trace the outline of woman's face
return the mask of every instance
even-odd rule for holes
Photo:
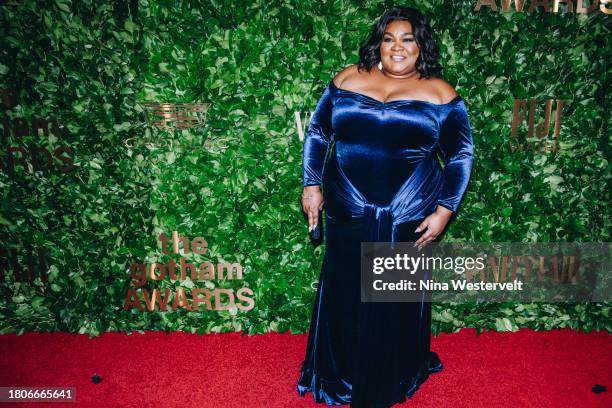
[[[407,21],[396,20],[387,24],[380,47],[380,54],[382,63],[386,72],[392,75],[404,75],[416,71],[416,62],[420,52],[413,32],[411,23]]]

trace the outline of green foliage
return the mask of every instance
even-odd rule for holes
[[[2,5],[0,14],[5,33],[0,38],[0,88],[17,87],[19,106],[4,112],[7,117],[55,116],[62,126],[60,140],[41,136],[11,137],[4,145],[56,147],[65,143],[74,149],[75,171],[67,173],[50,172],[0,171],[0,246],[22,248],[24,242],[48,250],[50,284],[8,281],[0,286],[0,333],[58,329],[95,335],[108,330],[183,330],[197,333],[242,330],[249,334],[270,331],[304,332],[308,328],[324,247],[310,245],[300,204],[302,144],[295,129],[294,112],[312,111],[326,84],[339,69],[358,61],[358,48],[389,2],[309,1],[151,1],[115,2],[57,0],[42,2],[32,0]],[[473,1],[410,1],[429,16],[439,44],[445,79],[455,86],[468,105],[476,149],[473,178],[457,221],[450,224],[445,240],[488,242],[610,241],[609,137],[606,120],[610,105],[606,91],[609,31],[604,13],[576,14],[475,12]],[[161,258],[157,235],[175,230],[190,237],[201,236],[208,240],[213,261],[239,262],[245,269],[245,285],[254,290],[255,308],[247,312],[155,312],[123,311],[131,261],[148,262]],[[484,330],[548,329],[566,327],[589,331],[611,328],[608,304],[532,304],[434,305],[434,333],[468,327]],[[182,133],[211,147],[197,150],[126,148],[124,140],[145,135],[143,112],[137,101],[176,102],[212,102],[206,129]],[[565,99],[559,155],[510,151],[513,98]],[[163,280],[158,288],[176,288],[179,284]]]

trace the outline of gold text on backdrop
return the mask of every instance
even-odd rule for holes
[[[604,14],[612,14],[612,0],[523,0],[477,0],[473,11],[480,11],[483,6],[487,6],[493,11],[498,11],[497,3],[502,5],[500,11],[507,12],[512,11],[523,12],[525,4],[530,4],[526,11],[531,12],[541,7],[545,12],[559,13],[563,12],[572,13],[589,14],[597,9]],[[514,3],[514,9],[510,8],[512,3]],[[585,1],[590,5],[585,6]]]

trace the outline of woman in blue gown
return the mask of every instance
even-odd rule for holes
[[[306,134],[303,156],[303,205],[311,228],[317,224],[320,210],[325,209],[325,232],[326,248],[310,324],[306,353],[296,387],[300,396],[311,391],[316,402],[367,408],[386,408],[410,398],[430,374],[442,370],[442,363],[436,353],[430,350],[431,302],[360,302],[360,272],[361,242],[415,242],[422,247],[438,239],[449,220],[457,211],[468,184],[472,165],[473,149],[470,124],[464,100],[439,75],[441,68],[437,62],[437,48],[427,23],[421,13],[412,8],[395,8],[386,12],[379,20],[369,40],[360,50],[360,63],[345,69],[327,84],[313,114]],[[444,168],[439,164],[438,155],[444,163]]]

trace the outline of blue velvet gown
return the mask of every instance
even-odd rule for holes
[[[410,398],[430,374],[442,370],[442,363],[435,352],[430,351],[431,302],[360,302],[360,268],[361,242],[415,242],[422,233],[413,230],[440,205],[456,212],[463,198],[471,172],[473,153],[471,128],[464,100],[458,95],[445,105],[412,99],[402,99],[383,102],[364,94],[339,88],[330,80],[313,113],[306,134],[303,155],[303,186],[320,185],[324,196],[326,248],[309,329],[307,347],[296,388],[301,397],[310,390],[316,401],[332,405],[349,405],[354,408],[386,408]],[[446,164],[442,168],[436,156]]]

